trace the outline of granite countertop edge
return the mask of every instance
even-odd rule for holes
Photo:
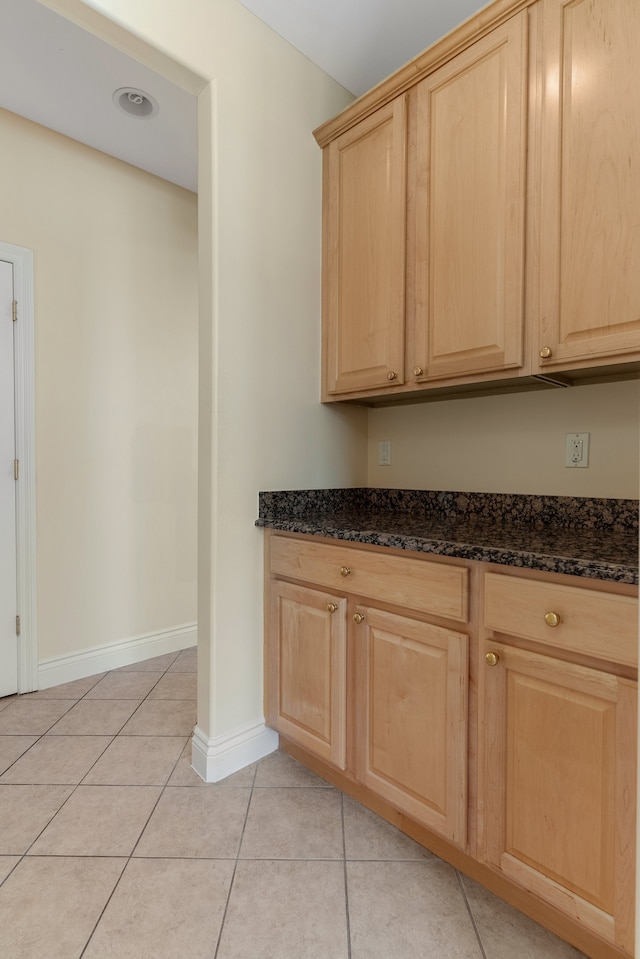
[[[490,526],[457,521],[451,524],[440,517],[423,516],[415,525],[415,531],[407,531],[395,510],[382,510],[383,521],[356,509],[340,516],[341,510],[320,512],[312,508],[306,516],[294,515],[286,509],[259,516],[255,526],[273,530],[328,538],[347,542],[391,548],[511,567],[534,570],[631,585],[639,585],[637,531],[634,527],[621,530],[560,528],[541,530],[531,525],[497,521]]]
[[[279,531],[326,537],[347,542],[359,543],[489,563],[517,568],[536,570],[633,585],[638,585],[639,579],[638,566],[633,564],[609,563],[533,551],[484,546],[481,542],[474,544],[463,544],[442,539],[432,539],[421,537],[411,537],[354,529],[335,528],[297,521],[271,520],[257,519],[255,526]]]

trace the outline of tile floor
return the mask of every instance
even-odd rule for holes
[[[188,650],[29,695],[0,700],[0,954],[6,959],[349,959],[577,959],[581,954],[505,904],[279,751],[216,785],[204,785],[190,767],[190,734],[195,721],[195,650]]]

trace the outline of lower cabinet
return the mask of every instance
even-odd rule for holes
[[[483,723],[480,800],[480,851],[484,860],[548,903],[570,914],[603,938],[633,952],[635,804],[635,737],[637,708],[637,683],[605,672],[493,641],[486,644],[481,715]]]
[[[438,617],[444,612],[466,618],[466,567],[370,553],[335,546],[301,543],[298,556],[295,540],[278,539],[272,551],[272,567],[288,574],[313,569],[320,581],[358,583],[361,588],[388,579],[379,589],[421,608],[423,618],[400,615],[364,604],[348,593],[330,592],[313,584],[300,585],[275,578],[269,584],[270,607],[266,657],[266,721],[290,741],[343,771],[350,756],[350,772],[356,779],[408,815],[463,848],[466,842],[467,807],[468,635],[424,620],[425,607]]]
[[[272,693],[267,704],[267,721],[281,733],[319,757],[344,770],[346,763],[346,599],[315,589],[275,581],[271,590],[271,646],[266,668],[273,681],[270,685]]]
[[[634,945],[637,695],[637,599],[617,593],[490,572],[484,576],[484,628],[480,638],[479,708],[480,739],[478,832],[480,858],[501,873],[630,955]]]
[[[358,606],[354,615],[360,620],[356,633],[356,735],[355,761],[357,779],[402,811],[464,848],[466,841],[467,799],[468,636],[458,632],[375,609]]]
[[[313,762],[320,759],[333,782],[379,809],[441,855],[597,959],[634,955],[638,590],[475,563],[436,561],[415,554],[353,547],[276,534],[268,534],[265,714],[269,723]]]

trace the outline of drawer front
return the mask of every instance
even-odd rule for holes
[[[466,623],[468,615],[468,569],[414,558],[376,553],[276,536],[272,538],[270,566],[272,574],[323,586],[339,593],[348,593]]]
[[[535,581],[489,573],[485,579],[485,625],[488,629],[619,663],[633,666],[637,665],[638,625],[638,602],[636,598],[558,584]],[[552,625],[555,621],[554,612],[558,618],[557,625]]]

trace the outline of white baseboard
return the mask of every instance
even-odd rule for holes
[[[278,749],[279,738],[277,733],[265,725],[264,720],[259,720],[239,728],[229,733],[209,740],[197,725],[192,740],[192,764],[194,769],[205,782],[217,782]]]
[[[173,629],[152,633],[113,643],[84,649],[73,653],[44,660],[38,664],[38,688],[43,689],[142,661],[146,659],[192,647],[197,644],[197,624],[188,624]]]

